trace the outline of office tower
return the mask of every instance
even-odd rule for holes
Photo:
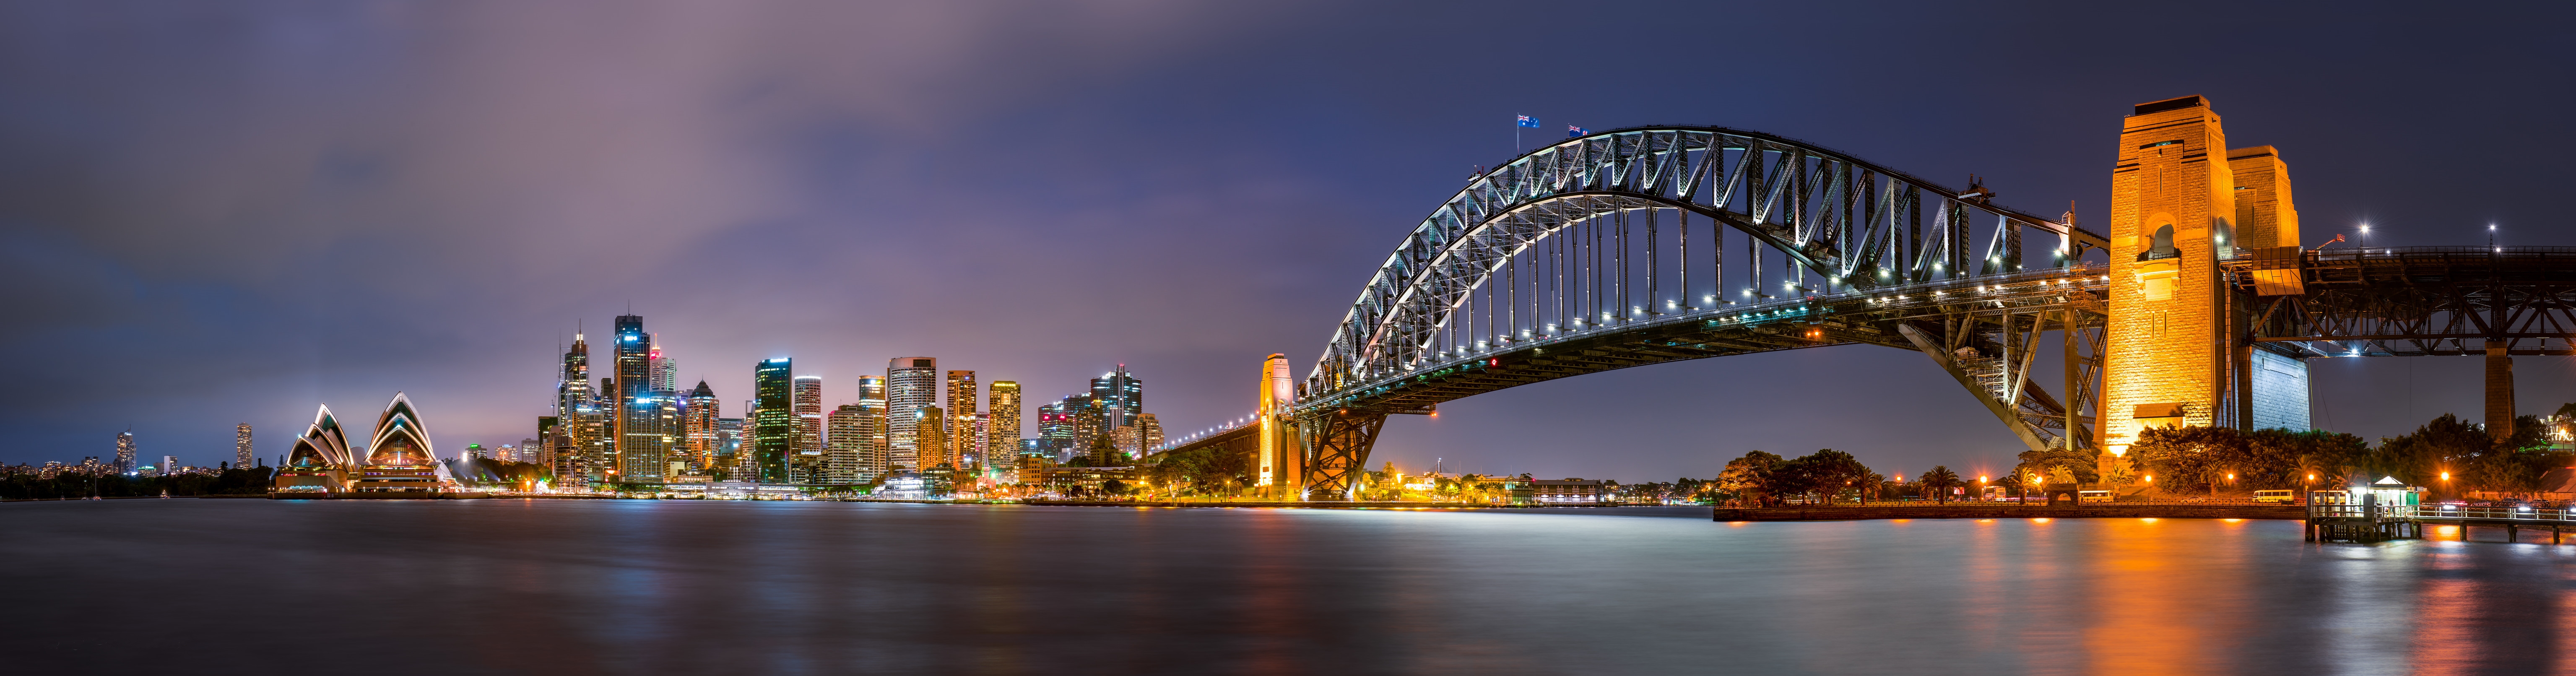
[[[468,444],[460,454],[463,458],[472,459],[487,458],[489,456],[486,450],[479,444]]]
[[[1148,451],[1158,448],[1165,443],[1164,433],[1155,415],[1150,413],[1142,413],[1137,416],[1134,426],[1140,430],[1138,434],[1140,446]]]
[[[987,436],[984,449],[994,463],[1006,463],[1008,458],[1018,452],[1022,417],[1020,405],[1021,396],[1019,384],[1014,381],[994,381],[989,387]]]
[[[1074,448],[1074,420],[1065,402],[1040,405],[1038,413],[1038,435],[1035,439],[1038,451],[1047,457],[1059,462],[1067,461],[1068,455]]]
[[[156,468],[161,475],[169,475],[175,473],[178,468],[174,456],[163,455],[159,464]]]
[[[796,440],[795,420],[793,412],[792,358],[762,360],[755,368],[755,409],[749,413],[753,452],[749,467],[754,474],[753,479],[768,483],[784,483],[788,481],[788,462]]]
[[[826,428],[822,400],[822,379],[818,376],[798,376],[792,380],[792,406],[796,436],[794,445],[795,455],[790,467],[791,483],[819,483],[823,472]]]
[[[972,416],[971,426],[972,434],[972,441],[968,446],[973,450],[974,456],[972,460],[979,468],[990,465],[994,455],[990,442],[989,432],[990,414],[986,412],[978,412]]]
[[[577,450],[577,462],[586,486],[606,481],[613,466],[615,447],[611,433],[615,428],[613,411],[604,401],[595,398],[576,405],[573,411],[573,422],[568,426],[571,438]],[[602,379],[602,386],[596,391],[607,392],[609,379]]]
[[[1115,371],[1091,381],[1091,397],[1106,409],[1118,409],[1118,413],[1105,413],[1106,417],[1121,425],[1142,413],[1142,382],[1128,372],[1124,364],[1120,364]]]
[[[858,403],[840,405],[829,415],[822,483],[833,484],[867,483],[876,476],[867,467],[873,443],[882,438],[883,414],[876,406]]]
[[[888,473],[888,412],[884,376],[861,376],[857,404],[861,409],[861,414],[868,417],[866,437],[858,441],[858,482],[868,482]]]
[[[681,445],[686,451],[690,474],[706,474],[715,466],[718,444],[719,401],[706,382],[702,381],[682,399]]]
[[[123,473],[130,473],[136,470],[136,457],[137,449],[134,435],[129,431],[118,433],[116,444],[116,471]]]
[[[580,449],[574,442],[570,429],[571,425],[561,418],[555,418],[556,422],[544,433],[545,452],[540,462],[551,468],[553,477],[549,486],[555,490],[586,490],[588,483]]]
[[[888,435],[890,464],[895,471],[908,470],[918,471],[933,466],[924,457],[939,455],[939,447],[921,446],[918,418],[913,414],[923,407],[936,407],[938,403],[938,372],[935,358],[920,357],[890,359],[885,383],[889,415]],[[932,418],[930,423],[935,427],[944,425],[944,419]]]
[[[961,471],[969,468],[979,459],[980,450],[974,447],[975,438],[973,427],[979,403],[976,398],[979,393],[975,372],[970,370],[951,370],[946,372],[947,402],[944,408],[948,416],[947,438],[950,446],[945,455]]]
[[[676,361],[666,355],[658,342],[658,334],[649,334],[650,347],[648,351],[649,389],[657,391],[681,391],[677,372]]]
[[[713,454],[710,468],[724,469],[724,474],[729,477],[739,475],[735,470],[742,456],[743,418],[715,418]],[[716,473],[711,469],[710,474]]]
[[[1017,440],[1017,449],[1022,457],[1053,457],[1041,444],[1042,440],[1035,438],[1023,438]]]
[[[914,421],[920,453],[917,459],[922,465],[921,470],[944,468],[954,471],[956,459],[945,455],[951,447],[946,441],[946,427],[940,423],[947,418],[939,406],[917,406],[909,417]]]
[[[657,481],[663,465],[660,449],[650,446],[663,435],[663,430],[646,428],[658,407],[645,400],[650,390],[650,348],[640,315],[621,315],[615,318],[614,375],[611,392],[613,461],[607,471],[612,474],[607,479],[613,483],[636,483],[644,481],[644,474],[652,475]]]
[[[619,438],[621,446],[617,454],[616,475],[615,481],[619,483],[658,484],[664,481],[668,472],[669,455],[679,427],[679,401],[674,392],[642,390],[633,393],[622,412],[626,428]]]
[[[555,415],[560,419],[568,420],[575,415],[576,410],[592,402],[594,394],[589,381],[587,346],[584,335],[577,332],[570,348],[564,353],[555,406]]]
[[[236,458],[234,462],[234,467],[241,468],[253,466],[253,443],[252,426],[247,423],[237,424],[236,447]]]
[[[1094,440],[1102,438],[1112,429],[1107,413],[1108,409],[1101,400],[1089,395],[1075,395],[1066,397],[1058,403],[1060,413],[1066,417],[1069,431],[1066,447],[1076,454],[1091,453]]]

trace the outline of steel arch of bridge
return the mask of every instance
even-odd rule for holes
[[[1741,233],[1803,270],[1826,278],[1826,292],[2019,271],[2023,228],[2058,234],[2057,265],[2080,258],[2085,249],[2108,246],[2103,237],[2074,226],[1990,203],[1991,193],[1973,187],[1964,194],[1821,146],[1770,134],[1719,127],[1649,127],[1605,131],[1536,150],[1478,176],[1424,219],[1381,265],[1340,323],[1302,389],[1309,399],[1361,380],[1409,369],[1437,356],[1433,336],[1452,326],[1462,305],[1504,268],[1504,262],[1572,224],[1630,211],[1664,209],[1703,216]]]
[[[1813,144],[1762,133],[1714,127],[1650,127],[1607,131],[1536,150],[1476,177],[1420,223],[1382,264],[1343,319],[1299,391],[1295,410],[1308,496],[1346,500],[1388,413],[1422,412],[1441,401],[1532,382],[1651,363],[1833,344],[1869,343],[1922,351],[1961,383],[2033,449],[2094,447],[2106,279],[2098,266],[2081,265],[2085,250],[2107,248],[2101,235],[1998,205],[1981,185],[1959,192]],[[2059,330],[2065,340],[2064,401],[2028,378],[2044,331]],[[2033,229],[2059,236],[2052,262],[2024,269],[2022,232]],[[1742,304],[1732,300],[1725,262],[1728,239],[1741,241]],[[1690,269],[1694,227],[1709,265],[1697,280]],[[1783,294],[1772,296],[1765,260],[1779,260]],[[1677,252],[1668,278],[1660,244],[1676,237]]]

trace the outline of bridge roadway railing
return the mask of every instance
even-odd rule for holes
[[[2061,302],[2072,292],[2100,293],[2108,288],[2107,265],[2085,264],[2002,275],[1976,276],[1776,300],[1767,302],[1687,309],[1619,323],[1593,324],[1452,354],[1340,388],[1309,395],[1297,403],[1295,413],[1301,417],[1360,405],[1432,375],[1471,371],[1478,364],[1500,357],[1619,334],[1630,334],[1703,323],[1717,329],[1748,327],[1834,318],[1885,321],[1939,317],[1961,312],[2009,309],[2026,305]],[[1864,343],[1915,349],[1892,330],[1872,339],[1818,340],[1795,345],[1801,347]]]

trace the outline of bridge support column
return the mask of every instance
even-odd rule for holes
[[[1386,422],[1387,414],[1335,411],[1297,421],[1298,432],[1303,448],[1302,494],[1298,499],[1313,501],[1348,501],[1353,499],[1374,442]]]
[[[2485,381],[2485,417],[2486,429],[2492,439],[2500,440],[2512,435],[2515,421],[2515,399],[2510,357],[2507,353],[2507,341],[2485,341],[2486,358]]]

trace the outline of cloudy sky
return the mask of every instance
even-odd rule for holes
[[[146,453],[204,465],[230,458],[233,423],[255,424],[263,457],[279,456],[319,402],[367,419],[398,389],[420,402],[441,452],[527,437],[553,389],[557,351],[579,322],[597,335],[632,306],[693,382],[707,380],[737,416],[756,360],[790,355],[841,404],[890,357],[928,354],[1051,399],[1122,362],[1147,381],[1147,404],[1176,434],[1243,413],[1259,358],[1284,351],[1306,368],[1377,262],[1474,167],[1510,156],[1514,114],[1597,129],[1657,123],[1719,124],[1804,138],[1947,183],[1978,173],[2011,205],[2101,215],[2121,116],[2132,103],[2197,93],[2213,99],[2234,145],[2275,144],[2289,163],[2310,244],[2369,220],[2376,245],[2476,243],[2497,222],[2507,244],[2576,244],[2562,204],[2576,150],[2564,17],[2383,2],[2273,10],[2251,2],[2081,8],[2074,3],[1620,3],[812,2],[244,2],[0,2],[0,412],[5,463],[112,455],[114,434],[132,428]],[[1390,424],[1377,457],[1400,465],[1636,480],[1708,475],[1743,451],[1839,448],[1889,471],[2009,465],[2013,437],[1919,354],[1860,346],[1722,359],[1586,376],[1476,397]],[[2376,438],[2443,412],[2477,413],[2477,360],[2415,357],[2317,364],[2319,425]],[[2576,399],[2567,358],[2519,359],[2524,413]]]

